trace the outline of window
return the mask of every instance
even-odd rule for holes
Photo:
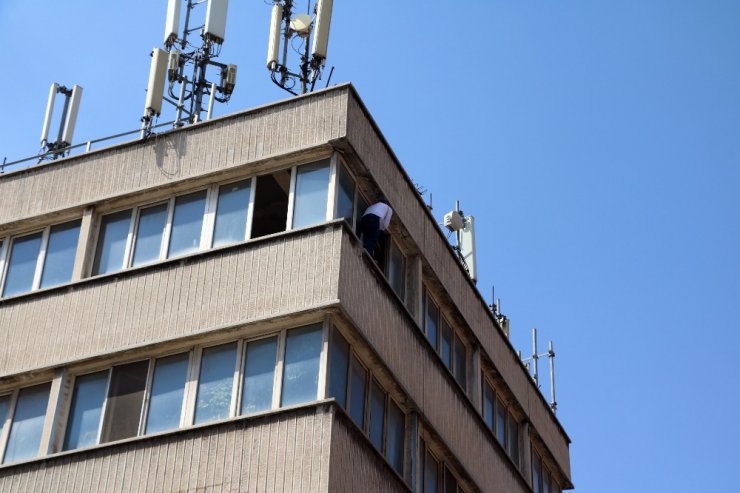
[[[322,344],[322,324],[318,324],[291,330],[287,332],[284,362],[282,393],[282,405],[287,406],[316,400],[318,391],[318,382],[320,359]]]
[[[7,441],[4,452],[2,463],[7,464],[33,458],[39,455],[41,440],[51,384],[46,383],[30,387],[24,388],[17,392],[14,407],[9,397],[0,398],[0,411],[4,406],[6,413],[3,417],[7,423],[10,419],[10,427]]]
[[[355,215],[355,231],[358,236],[360,235],[360,221],[362,216],[369,206],[368,202],[361,193],[360,194],[358,190],[357,197],[357,205]]]
[[[446,465],[444,468],[444,493],[457,493],[458,489],[458,484],[457,480],[454,475]]]
[[[213,247],[217,247],[247,240],[247,231],[249,204],[252,197],[252,179],[241,181],[219,187],[213,239]]]
[[[533,450],[532,455],[532,485],[533,493],[542,493],[542,466],[540,458]]]
[[[336,208],[335,218],[343,218],[352,226],[353,222],[356,187],[354,180],[346,168],[342,163],[338,163],[337,201]]]
[[[276,336],[249,342],[245,351],[245,362],[243,376],[243,382],[241,408],[241,414],[248,414],[270,409],[272,408],[278,339]]]
[[[457,381],[463,389],[467,389],[466,347],[460,338],[455,334],[454,341],[455,339],[454,352],[454,364],[453,373]]]
[[[406,268],[406,261],[405,257],[392,238],[389,238],[389,247],[390,249],[388,257],[387,277],[392,288],[401,300],[405,300]]]
[[[272,174],[257,176],[251,234],[251,238],[257,238],[286,230],[291,174],[291,169],[278,171]]]
[[[328,190],[330,173],[329,158],[319,162],[298,167],[296,176],[293,221],[292,228],[298,228],[308,226],[326,221],[327,217]]]
[[[369,435],[371,441],[378,451],[382,453],[383,449],[385,406],[386,396],[383,390],[373,378],[370,388],[369,417]]]
[[[201,361],[195,412],[195,424],[198,424],[229,417],[236,363],[237,343],[232,343],[203,349]]]
[[[168,258],[186,254],[200,250],[200,248],[207,190],[203,190],[188,195],[177,197],[175,201],[172,222],[172,230],[169,243]]]
[[[506,449],[507,429],[507,411],[502,401],[498,398],[496,399],[495,426],[495,434],[497,439],[502,446]]]
[[[448,369],[452,369],[452,358],[453,336],[453,332],[443,316],[440,322],[440,342],[439,353],[445,365]]]
[[[488,382],[484,374],[483,379],[483,401],[482,412],[484,420],[489,428],[517,467],[521,467],[520,460],[520,447],[519,443],[520,437],[519,423],[512,412],[507,409],[502,399],[496,396],[493,388]]]
[[[131,437],[138,434],[147,376],[149,361],[145,360],[113,367],[109,383],[101,433],[100,442],[104,443]]]
[[[404,458],[405,448],[405,415],[402,410],[398,407],[392,399],[389,399],[388,428],[388,432],[386,456],[393,468],[401,475],[403,475]]]
[[[360,428],[364,429],[365,419],[365,400],[367,373],[365,369],[353,355],[351,359],[351,365],[350,400],[349,413],[353,420]]]
[[[8,245],[7,252],[3,254],[5,242],[0,240],[0,261],[3,255],[7,256],[6,262],[0,262],[0,274],[6,270],[2,295],[6,297],[21,294],[41,288],[51,287],[68,282],[72,279],[72,275],[79,237],[81,220],[76,220],[69,222],[49,227],[36,233],[11,238]]]
[[[136,228],[133,258],[131,264],[133,267],[143,265],[160,259],[165,226],[166,226],[168,211],[168,203],[164,203],[153,206],[140,209]]]
[[[49,234],[43,268],[40,288],[50,287],[69,282],[72,278],[74,264],[79,238],[81,221],[79,220],[51,227]]]
[[[329,381],[329,395],[335,398],[342,407],[346,407],[347,403],[347,385],[348,379],[347,375],[349,362],[349,345],[337,330],[333,328],[331,342]]]
[[[462,340],[448,322],[437,304],[425,287],[422,299],[424,316],[423,325],[427,338],[441,358],[444,364],[451,372],[460,386],[467,391],[467,349]]]
[[[519,425],[517,421],[510,411],[508,420],[509,424],[509,442],[508,453],[511,458],[518,468],[520,464],[519,457]]]
[[[436,351],[437,349],[437,335],[439,316],[439,309],[437,305],[428,294],[424,297],[425,313],[425,331],[428,339]]]
[[[483,402],[483,417],[490,430],[494,430],[494,406],[495,398],[493,390],[489,384],[484,379]]]
[[[93,269],[93,275],[115,272],[124,268],[126,249],[130,229],[132,210],[127,210],[104,216],[101,221],[100,231]]]
[[[423,462],[423,482],[422,491],[425,493],[438,493],[439,463],[429,450],[424,446],[424,442],[422,442],[422,450],[424,451]]]
[[[188,352],[157,359],[154,368],[146,425],[144,432],[148,434],[166,431],[179,428],[182,418],[184,391],[186,382],[189,359]]]
[[[108,370],[78,377],[75,382],[72,402],[63,446],[63,450],[69,450],[89,446],[98,443],[99,428],[109,375]]]

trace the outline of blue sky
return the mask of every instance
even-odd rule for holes
[[[570,435],[573,478],[579,492],[733,491],[739,436],[736,350],[740,349],[740,230],[740,29],[740,4],[736,1],[505,1],[495,0],[409,2],[336,0],[328,62],[336,67],[332,82],[352,81],[411,177],[433,193],[434,214],[440,219],[460,198],[464,212],[476,215],[480,290],[489,299],[492,283],[512,324],[512,342],[526,353],[531,351],[530,328],[538,327],[542,345],[552,338],[557,352],[558,415]],[[85,87],[75,140],[79,142],[139,128],[151,48],[161,44],[166,1],[0,0],[0,45],[4,46],[0,154],[10,161],[36,153],[49,84],[56,81]],[[219,115],[288,97],[270,82],[264,64],[270,7],[261,1],[232,0],[221,61],[239,65],[239,80],[232,102],[215,108]]]

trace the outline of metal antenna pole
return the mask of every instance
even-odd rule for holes
[[[554,413],[557,408],[557,403],[555,395],[555,370],[554,363],[555,353],[553,347],[553,342],[549,340],[549,347],[548,354],[550,369],[551,400],[551,407]]]
[[[533,353],[532,357],[534,370],[534,379],[535,383],[539,388],[538,377],[538,361],[539,355],[538,357],[537,342],[537,329],[533,327],[532,331],[533,341]]]

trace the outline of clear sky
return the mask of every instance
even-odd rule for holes
[[[331,83],[352,81],[411,177],[433,193],[434,214],[440,219],[460,198],[464,212],[476,216],[480,290],[488,300],[493,283],[512,324],[512,342],[525,353],[531,352],[530,329],[537,326],[542,344],[555,340],[559,417],[571,438],[572,476],[578,492],[691,492],[737,491],[737,444],[740,440],[738,366],[740,316],[740,3],[736,0],[511,1],[489,0],[420,2],[335,0],[328,64],[337,66]],[[75,139],[76,143],[138,128],[143,108],[151,48],[162,45],[166,0],[88,1],[0,0],[0,45],[4,47],[0,155],[10,161],[36,153],[49,85],[54,82],[85,87]],[[218,115],[289,97],[271,83],[264,67],[270,6],[260,0],[232,0],[221,61],[239,65],[239,78],[232,102],[215,108]]]

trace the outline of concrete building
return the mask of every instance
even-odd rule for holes
[[[570,488],[569,438],[542,396],[351,85],[342,85],[296,98],[0,176],[0,458],[0,492],[37,491],[308,491],[520,492],[553,493]],[[395,213],[376,259],[365,253],[354,229],[364,208],[383,194]]]

